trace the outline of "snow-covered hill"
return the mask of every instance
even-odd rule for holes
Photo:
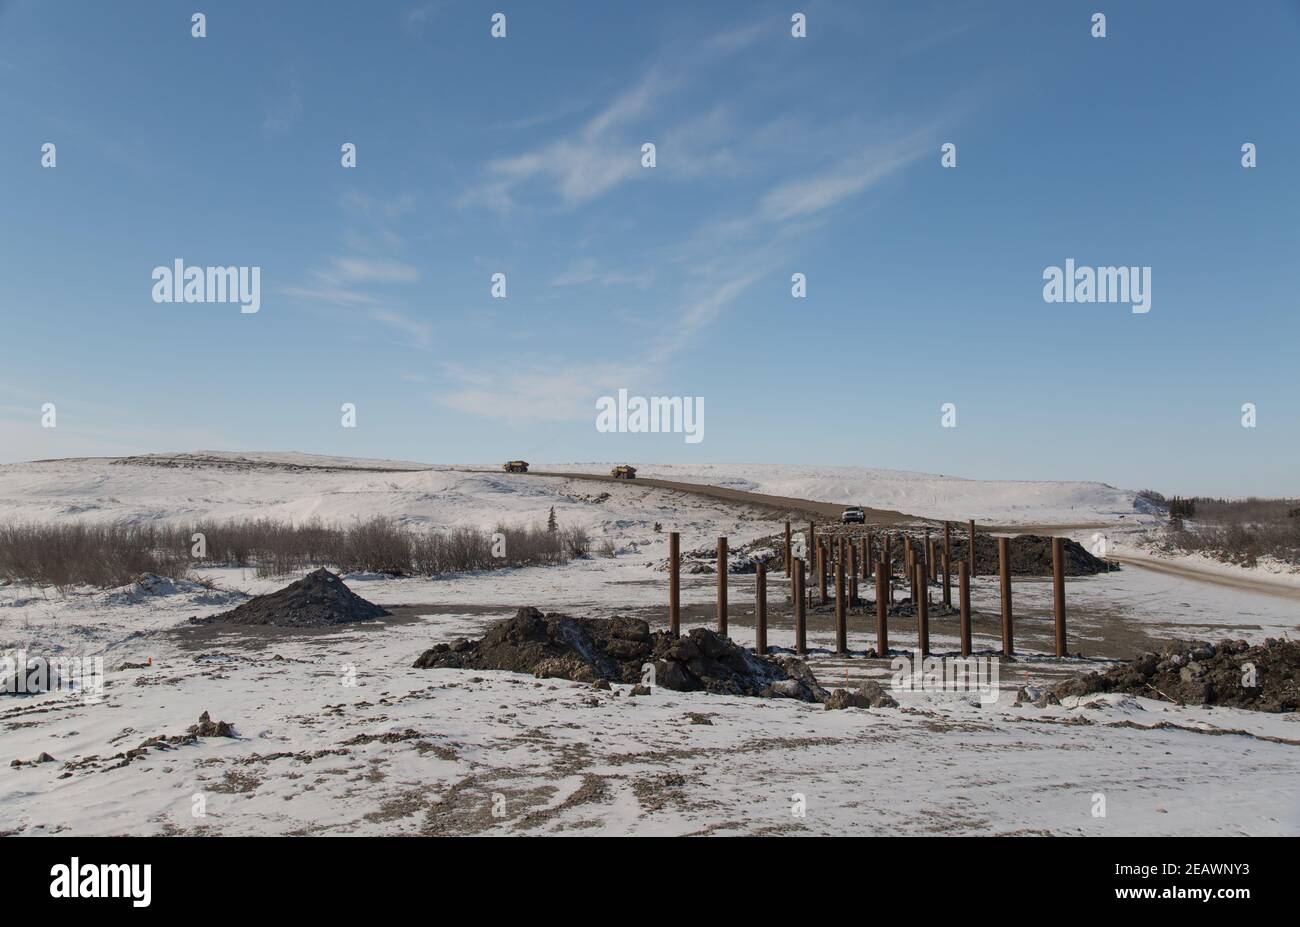
[[[189,522],[201,518],[267,517],[298,522],[314,518],[332,522],[385,514],[410,524],[438,527],[545,519],[550,507],[580,509],[589,520],[592,508],[573,497],[611,491],[615,510],[625,501],[632,506],[617,517],[636,518],[648,495],[629,486],[579,484],[418,463],[285,453],[201,453],[127,458],[84,458],[0,465],[0,518],[25,522],[67,519]],[[641,465],[639,475],[840,504],[861,504],[923,517],[1014,524],[1135,524],[1147,519],[1137,510],[1135,493],[1093,482],[988,481],[883,469],[773,465]],[[609,463],[535,464],[533,468],[559,472],[606,473]]]
[[[1150,520],[1140,508],[1136,493],[1097,482],[1071,481],[998,481],[965,479],[953,476],[873,468],[751,464],[638,464],[638,476],[711,484],[739,490],[841,504],[856,504],[897,511],[925,518],[963,520],[970,518],[1001,524],[1067,525],[1127,523]],[[562,464],[538,468],[568,472],[605,472],[606,464]]]
[[[87,458],[0,465],[0,517],[17,521],[81,520],[186,523],[202,518],[221,520],[259,517],[297,522],[313,519],[334,522],[377,516],[391,516],[406,523],[442,527],[545,519],[551,505],[562,504],[555,486],[501,474],[472,474],[414,464],[290,454],[204,454],[129,458]]]

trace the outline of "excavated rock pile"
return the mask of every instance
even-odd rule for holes
[[[1224,640],[1217,644],[1198,642],[1168,646],[1159,653],[1144,653],[1132,661],[1099,674],[1095,672],[1060,683],[1050,691],[1058,698],[1102,692],[1120,692],[1186,704],[1234,707],[1267,712],[1294,712],[1300,709],[1300,642],[1270,639],[1254,647],[1243,641]]]
[[[654,665],[654,684],[673,690],[764,697],[785,697],[821,703],[828,696],[802,661],[787,655],[758,656],[705,628],[695,628],[678,639],[663,631],[651,632],[645,620],[618,616],[608,619],[577,618],[524,606],[511,618],[495,623],[481,640],[460,639],[430,648],[416,660],[414,667],[502,670],[587,682],[641,683],[644,663]]]

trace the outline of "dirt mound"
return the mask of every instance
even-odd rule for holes
[[[277,592],[255,597],[232,610],[202,619],[190,618],[192,623],[271,626],[300,628],[340,625],[376,619],[391,613],[353,593],[337,575],[321,568]]]
[[[618,616],[608,619],[574,618],[556,613],[544,614],[536,608],[524,607],[512,618],[495,623],[478,642],[461,638],[450,644],[440,644],[422,654],[413,665],[418,668],[450,668],[511,671],[583,682],[606,680],[623,683],[641,683],[644,663],[653,664],[655,684],[673,690],[821,701],[827,696],[803,662],[788,656],[760,657],[705,628],[696,628],[677,640],[664,631],[651,632],[645,620]]]
[[[1052,691],[1058,698],[1102,692],[1120,692],[1188,704],[1235,707],[1268,712],[1294,712],[1300,709],[1300,642],[1271,639],[1252,647],[1244,641],[1225,640],[1217,644],[1198,642],[1167,647],[1159,653],[1144,653],[1129,663],[1114,668],[1103,674],[1093,673],[1058,684]]]
[[[1009,538],[1010,572],[1018,576],[1050,576],[1052,572],[1051,536],[1019,535]],[[1065,538],[1063,544],[1065,559],[1064,570],[1065,576],[1084,576],[1120,569],[1093,555],[1078,542]],[[818,528],[819,535],[837,546],[841,538],[848,538],[855,546],[870,532],[875,555],[879,556],[881,529],[877,526],[866,527],[831,525],[823,525]],[[982,576],[997,575],[999,568],[997,538],[977,532],[975,549],[977,574]],[[912,537],[916,550],[924,554],[924,532],[909,528],[888,531],[891,538],[891,556],[896,574],[902,574],[905,557],[904,547],[896,537],[901,532]],[[770,547],[775,562],[769,564],[770,569],[780,566],[784,555],[784,541],[781,535],[773,535],[753,543],[755,560],[761,555],[759,548]],[[964,530],[958,531],[954,524],[952,547],[954,581],[957,573],[956,563],[967,558],[969,543]],[[942,531],[931,532],[938,553],[942,554]],[[697,572],[684,564],[683,572]],[[684,555],[684,560],[694,556],[695,552]],[[666,570],[666,559],[661,568]]]

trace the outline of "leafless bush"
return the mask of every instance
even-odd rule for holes
[[[312,522],[296,525],[264,519],[229,522],[202,521],[188,527],[116,524],[33,524],[0,526],[0,579],[65,589],[83,584],[105,588],[128,584],[146,572],[177,579],[196,565],[254,568],[259,577],[277,577],[322,564],[344,572],[373,572],[400,575],[434,575],[517,566],[559,564],[586,552],[588,540],[584,529],[549,530],[544,526],[497,526],[493,533],[463,526],[443,531],[412,530],[383,517],[341,525]],[[200,533],[207,554],[196,560],[192,555],[193,536]]]
[[[596,551],[599,556],[607,558],[615,558],[617,551],[616,547],[610,539],[604,539],[598,546]]]
[[[577,526],[561,531],[564,546],[569,556],[573,558],[580,558],[587,555],[590,545],[590,539],[588,533],[584,528]]]
[[[1300,564],[1300,517],[1290,514],[1298,507],[1297,499],[1250,499],[1233,501],[1219,499],[1197,498],[1195,502],[1195,521],[1181,520],[1171,525],[1167,538],[1168,545],[1175,549],[1203,553],[1224,561],[1252,566],[1264,555],[1293,564]]]
[[[54,525],[38,524],[17,524],[0,526],[0,577],[13,581],[66,589],[83,584],[107,588],[128,583],[144,572],[176,579],[184,575],[190,566],[187,547],[181,544],[182,536],[177,529],[151,525],[67,523]]]

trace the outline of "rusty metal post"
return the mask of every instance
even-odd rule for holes
[[[864,537],[860,540],[862,567],[862,579],[865,580],[872,578],[872,558],[874,553],[871,533],[868,531]]]
[[[944,526],[944,536],[943,547],[946,558],[951,562],[952,558],[951,522],[945,521]]]
[[[893,601],[891,536],[887,532],[883,537],[882,541],[883,553],[882,561],[885,567],[886,581],[886,599],[891,605]]]
[[[1057,536],[1052,538],[1053,582],[1053,590],[1055,627],[1056,657],[1067,657],[1067,644],[1064,575],[1064,561],[1063,538]]]
[[[784,525],[785,556],[784,557],[784,572],[787,578],[791,575],[792,563],[792,550],[791,546],[792,542],[791,523],[787,520]]]
[[[764,564],[760,563],[756,565],[756,608],[755,612],[756,632],[756,651],[759,656],[764,655],[767,651],[767,605],[766,582],[766,570]]]
[[[935,556],[935,548],[933,539],[930,533],[928,526],[925,530],[924,540],[926,561],[928,575],[928,579],[932,581],[937,579],[937,560]]]
[[[918,624],[918,650],[923,657],[929,654],[928,619],[927,596],[920,596],[916,601]],[[914,582],[923,587],[925,583],[924,564],[917,564],[914,570]]]
[[[998,545],[1001,600],[1002,638],[1003,654],[1007,656],[1014,654],[1013,637],[1012,600],[1012,593],[1009,558],[1009,538],[1000,537],[996,540]]]
[[[826,605],[828,601],[828,583],[827,550],[826,545],[819,543],[817,554],[817,561],[819,605]]]
[[[882,559],[876,570],[876,582],[877,656],[884,657],[888,652],[887,603],[889,571]]]
[[[680,632],[680,536],[678,532],[670,532],[669,541],[669,632],[674,637],[678,637]]]
[[[794,580],[796,588],[795,601],[795,649],[797,654],[804,654],[806,650],[806,617],[804,595],[805,569],[805,561],[801,558],[795,558],[794,563]]]
[[[968,559],[970,567],[970,574],[973,579],[977,574],[975,546],[976,531],[974,519],[968,521],[969,553]]]
[[[847,623],[845,565],[841,559],[836,564],[835,576],[836,588],[835,611],[836,633],[836,653],[847,653]]]
[[[963,657],[969,656],[971,652],[970,580],[968,563],[961,560],[958,564],[959,588],[959,597],[961,653]]]
[[[943,583],[942,598],[943,606],[947,609],[951,609],[952,604],[951,597],[951,562],[949,554],[945,551],[942,556],[943,558]]]
[[[717,619],[718,635],[726,637],[728,633],[728,543],[726,536],[722,536],[717,539]]]
[[[858,576],[856,554],[856,549],[850,540],[847,546],[848,557],[846,567],[846,575],[848,578],[849,589],[848,596],[848,604],[851,608],[854,602],[858,600]]]

